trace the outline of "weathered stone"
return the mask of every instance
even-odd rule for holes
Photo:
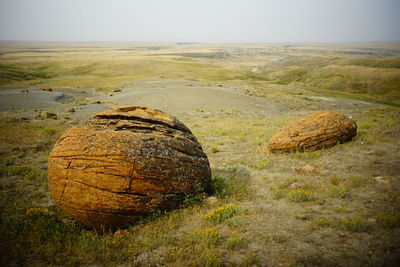
[[[304,186],[304,184],[300,182],[295,182],[291,184],[288,186],[288,188],[294,190],[292,189],[297,189],[305,187]]]
[[[71,113],[74,113],[76,111],[75,108],[71,107],[72,108],[68,108],[64,111]]]
[[[125,229],[121,229],[117,230],[115,233],[114,231],[113,237],[119,238],[120,237],[126,236],[129,232]]]
[[[323,111],[304,116],[291,121],[285,126],[269,140],[268,146],[271,151],[276,152],[305,151],[311,151],[329,147],[351,140],[356,135],[357,127],[356,123],[349,118],[341,114],[330,111]]]
[[[90,121],[85,124],[71,128],[62,135],[50,153],[48,168],[49,186],[54,200],[59,207],[74,218],[88,226],[96,228],[107,227],[119,227],[130,224],[142,216],[157,210],[166,210],[176,207],[184,200],[187,195],[201,193],[210,189],[211,173],[208,160],[200,145],[188,128],[174,117],[153,109],[141,107],[120,107],[99,113]]]
[[[216,197],[212,196],[207,198],[207,202],[210,204],[214,204],[218,202],[218,199]]]
[[[56,119],[57,118],[57,114],[50,112],[46,112],[45,115],[46,118],[51,118]]]

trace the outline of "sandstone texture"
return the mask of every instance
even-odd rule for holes
[[[49,186],[54,200],[59,207],[78,221],[90,227],[96,228],[109,227],[121,227],[132,223],[142,216],[158,210],[167,210],[178,206],[188,195],[206,192],[210,189],[211,173],[208,160],[200,145],[189,129],[175,118],[160,111],[143,107],[132,106],[111,109],[97,114],[94,119],[83,125],[74,127],[64,132],[52,150],[49,159],[48,168]]]
[[[351,140],[356,135],[357,127],[356,123],[351,119],[341,114],[330,111],[323,111],[304,116],[291,121],[286,125],[277,133],[270,138],[268,145],[269,149],[274,152],[308,151],[316,150],[331,147],[339,143],[342,143]]]

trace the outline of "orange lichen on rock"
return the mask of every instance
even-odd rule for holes
[[[268,147],[271,151],[276,152],[305,151],[311,151],[331,147],[339,143],[342,143],[351,140],[356,135],[357,127],[356,123],[351,119],[341,114],[331,111],[323,111],[304,116],[291,121],[286,125],[269,140]]]
[[[133,106],[110,109],[97,114],[94,119],[83,125],[74,127],[64,132],[52,150],[49,159],[48,168],[49,186],[54,200],[59,207],[78,221],[88,226],[96,228],[109,227],[119,227],[130,224],[142,216],[158,210],[167,210],[178,206],[184,199],[188,195],[204,192],[210,190],[211,173],[208,160],[200,145],[189,129],[174,117],[153,109]]]

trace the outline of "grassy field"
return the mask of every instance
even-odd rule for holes
[[[182,46],[170,44],[163,46],[105,45],[97,47],[73,46],[60,47],[33,45],[29,49],[2,43],[0,71],[0,85],[13,84],[33,84],[63,87],[87,87],[108,90],[123,87],[125,83],[135,80],[158,77],[169,79],[194,80],[215,82],[237,80],[246,82],[261,81],[265,84],[277,84],[290,85],[295,83],[322,93],[326,91],[345,93],[350,97],[356,97],[396,105],[400,104],[399,90],[400,84],[400,48],[394,44],[395,49],[370,49],[367,57],[360,57],[364,51],[363,47],[350,49],[338,47],[334,49],[309,48],[304,46],[251,46],[243,48],[202,46]],[[390,51],[386,57],[382,57],[383,51]]]
[[[400,97],[400,48],[398,44],[350,44],[324,45],[320,44],[260,45],[93,44],[0,44],[0,93],[13,87],[31,90],[42,87],[63,88],[84,95],[59,107],[14,109],[1,112],[0,123],[0,259],[4,266],[26,265],[39,266],[290,266],[395,266],[400,260],[400,158]],[[180,115],[179,119],[187,125],[198,139],[209,158],[213,174],[213,194],[209,196],[189,196],[178,210],[152,214],[130,227],[113,232],[98,233],[74,221],[54,205],[47,184],[47,161],[50,150],[62,132],[73,125],[85,121],[79,116],[99,95],[105,97],[114,90],[139,90],[142,84],[169,88],[168,82],[182,86],[186,86],[200,91],[205,86],[231,91],[248,99],[267,99],[285,106],[280,112],[271,113],[252,110],[196,108]],[[353,118],[358,124],[358,135],[350,142],[320,151],[299,153],[273,154],[267,150],[268,139],[288,121],[301,115],[326,108],[337,110]],[[80,92],[85,88],[96,89],[93,95]],[[45,112],[56,112],[58,117],[46,117]],[[67,107],[75,107],[76,113],[65,113]],[[101,105],[112,106],[119,104],[111,101]]]

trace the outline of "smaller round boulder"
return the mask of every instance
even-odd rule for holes
[[[331,111],[322,111],[298,118],[291,121],[286,125],[269,140],[268,147],[272,152],[310,151],[331,147],[339,143],[349,141],[356,135],[357,127],[356,123],[351,119],[339,113]]]

